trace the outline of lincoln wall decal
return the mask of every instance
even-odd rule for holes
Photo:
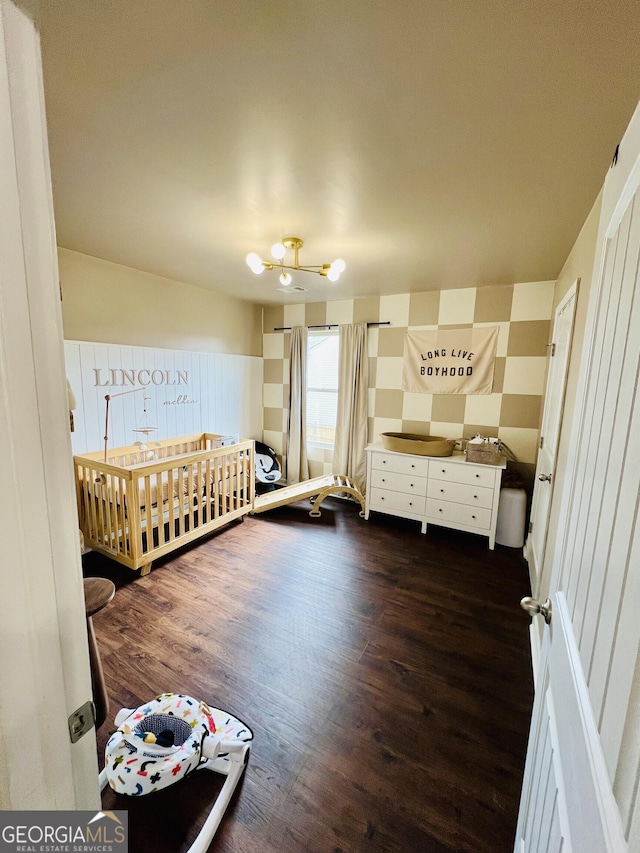
[[[140,427],[141,409],[144,395],[150,420],[157,428],[154,440],[209,432],[222,435],[238,434],[244,437],[262,437],[262,361],[260,357],[79,341],[65,341],[65,361],[68,377],[78,402],[74,415],[74,431],[71,435],[73,453],[78,454],[99,450],[103,445],[105,430],[105,395],[119,398],[109,411],[109,448],[131,445],[137,437],[134,430]],[[138,389],[144,393],[128,393]]]
[[[488,394],[492,392],[494,369],[499,326],[451,329],[406,331],[405,339],[402,389],[405,391],[436,394]]]

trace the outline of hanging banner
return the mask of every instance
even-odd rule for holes
[[[436,394],[490,394],[492,390],[495,357],[499,330],[498,326],[490,327],[453,329],[426,331],[407,331],[405,339],[402,389],[406,391]]]

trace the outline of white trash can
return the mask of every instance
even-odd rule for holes
[[[516,488],[502,488],[500,493],[495,540],[498,544],[515,548],[523,548],[525,539],[525,524],[527,497],[524,489]]]

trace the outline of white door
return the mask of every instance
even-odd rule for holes
[[[621,853],[640,850],[640,809],[637,805],[640,764],[639,694],[640,603],[640,397],[638,386],[640,366],[640,111],[638,107],[606,180],[596,257],[600,259],[591,292],[575,413],[571,433],[571,454],[561,498],[559,532],[554,548],[551,587],[552,619],[545,629],[516,840],[516,851],[573,851],[577,853]]]
[[[525,548],[525,555],[529,564],[532,590],[535,597],[538,592],[540,574],[542,570],[553,486],[563,407],[577,296],[578,282],[575,282],[556,308],[551,340],[544,406],[542,419],[540,447],[535,476],[529,532]]]
[[[10,0],[0,0],[0,485],[0,577],[0,809],[90,809],[99,806],[95,732],[91,731],[72,745],[67,722],[69,715],[91,698],[89,660],[71,454],[58,279],[38,37],[31,20]]]

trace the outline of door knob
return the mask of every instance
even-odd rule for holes
[[[552,478],[552,474],[541,474],[538,476],[538,480],[544,482],[551,482]]]
[[[526,597],[521,600],[520,604],[521,608],[533,616],[538,614],[542,615],[547,625],[551,623],[552,609],[552,605],[549,598],[542,604],[530,597]]]

